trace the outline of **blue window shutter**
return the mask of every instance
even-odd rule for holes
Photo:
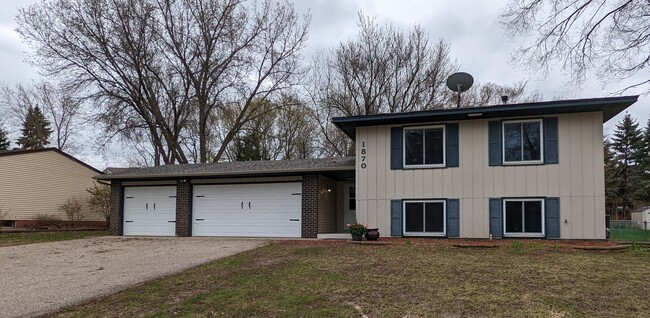
[[[544,162],[547,164],[556,164],[559,162],[558,145],[558,117],[549,117],[544,119]]]
[[[502,210],[502,198],[489,198],[489,218],[490,234],[494,237],[503,237],[503,224],[502,219],[503,215]]]
[[[460,237],[459,210],[459,199],[447,199],[447,208],[446,215],[447,219],[446,226],[447,226],[446,233],[448,237]]]
[[[489,166],[498,166],[502,165],[502,131],[502,126],[501,121],[489,121],[488,138],[489,146],[488,144],[489,160]]]
[[[547,238],[560,238],[560,198],[556,197],[550,197],[546,198],[545,207],[545,217],[546,221],[545,228]]]
[[[402,232],[402,200],[391,200],[391,236],[401,237],[403,233]]]
[[[401,127],[392,127],[391,130],[391,170],[398,170],[403,168],[403,145],[402,147],[403,142],[402,131],[403,131]]]
[[[446,125],[446,132],[445,130],[446,138],[445,142],[446,144],[446,167],[459,167],[459,123],[451,123]]]

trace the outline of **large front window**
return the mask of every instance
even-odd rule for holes
[[[404,167],[441,167],[445,165],[445,155],[444,151],[445,145],[445,135],[444,126],[430,126],[426,127],[422,127],[404,128]]]
[[[542,163],[542,120],[527,120],[525,121],[508,121],[503,123],[503,153],[504,163]]]
[[[433,200],[429,200],[425,201],[405,201],[404,204],[403,226],[405,236],[442,236],[446,234],[445,209],[445,201]]]
[[[526,237],[544,237],[544,203],[542,199],[508,199],[504,201],[504,222],[505,236]]]

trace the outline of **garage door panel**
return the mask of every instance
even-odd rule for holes
[[[176,204],[176,187],[170,186],[164,187],[125,187],[124,197],[123,234],[128,235],[157,236],[175,236]]]
[[[299,222],[291,221],[291,219],[301,219],[301,198],[300,194],[302,185],[298,183],[278,183],[274,184],[207,185],[198,185],[194,187],[193,222],[193,236],[247,236],[270,237],[300,237],[301,230]],[[196,221],[196,219],[203,219],[206,221]]]

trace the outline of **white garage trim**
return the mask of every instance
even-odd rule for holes
[[[152,186],[150,187],[124,187],[124,194],[123,235],[128,236],[132,235],[141,236],[175,236],[176,222],[176,186]]]
[[[192,217],[192,236],[227,236],[250,237],[301,237],[302,212],[302,183],[297,182],[289,183],[268,183],[217,185],[197,185],[193,186]]]

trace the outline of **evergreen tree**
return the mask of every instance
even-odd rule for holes
[[[616,191],[617,178],[616,177],[617,165],[614,159],[614,155],[610,141],[605,137],[604,144],[604,163],[605,185],[605,189],[606,209],[607,213],[613,216],[616,212],[618,204],[618,199]]]
[[[0,126],[0,151],[4,150],[8,150],[10,146],[10,142],[8,138],[7,133],[2,126],[1,128]]]
[[[616,166],[614,178],[616,196],[622,207],[622,212],[621,219],[628,219],[628,208],[633,205],[633,202],[637,188],[638,179],[636,175],[638,172],[638,166],[642,156],[640,149],[642,146],[642,133],[637,122],[627,112],[622,121],[617,124],[612,140],[612,147],[614,151],[614,158],[616,162]]]
[[[646,205],[650,203],[650,119],[649,119],[643,133],[640,147],[638,153],[638,164],[635,175],[635,182],[637,186],[635,193],[635,199]]]
[[[49,136],[52,131],[50,128],[50,122],[46,119],[38,106],[34,107],[30,107],[26,116],[23,128],[22,129],[22,135],[16,142],[21,146],[22,149],[34,149],[43,148],[49,144]]]

